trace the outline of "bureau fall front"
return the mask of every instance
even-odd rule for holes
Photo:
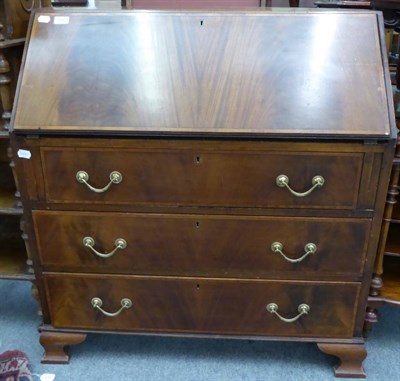
[[[82,342],[88,333],[150,334],[257,339],[276,339],[317,343],[322,351],[339,357],[338,377],[365,377],[362,362],[366,355],[362,327],[394,149],[395,132],[381,16],[375,12],[260,11],[164,12],[42,10],[33,17],[18,88],[12,141],[24,211],[26,240],[35,273],[43,317],[39,339],[45,350],[43,362],[64,363],[69,360],[65,347]]]

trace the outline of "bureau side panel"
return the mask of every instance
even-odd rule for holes
[[[355,329],[355,336],[361,336],[366,314],[367,301],[370,288],[373,268],[376,258],[384,211],[390,176],[395,148],[395,139],[386,143],[385,147],[385,151],[383,155],[376,153],[377,158],[373,160],[381,163],[380,167],[377,173],[379,176],[375,192],[374,216],[372,221],[370,237],[368,244],[368,248],[365,265],[365,269],[362,283],[363,287],[361,293],[360,304],[357,315]]]

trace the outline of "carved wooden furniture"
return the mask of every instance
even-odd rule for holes
[[[400,210],[397,198],[399,194],[400,176],[400,139],[399,137],[392,171],[383,222],[381,230],[377,256],[375,261],[374,272],[372,280],[365,324],[365,329],[367,333],[372,329],[371,324],[378,322],[378,309],[385,304],[396,306],[400,306]]]
[[[362,333],[365,310],[394,151],[395,129],[385,54],[381,41],[384,37],[382,20],[378,13],[339,12],[148,12],[62,11],[36,13],[20,80],[12,136],[28,234],[43,312],[40,341],[45,349],[44,362],[68,363],[65,346],[82,342],[89,332],[98,332],[292,340],[317,343],[322,351],[341,358],[335,375],[346,377],[365,377],[361,364],[366,355]]]
[[[378,250],[375,263],[365,323],[365,329],[366,333],[371,330],[372,324],[377,322],[379,315],[377,310],[385,304],[396,306],[400,306],[400,224],[400,210],[397,198],[399,193],[400,153],[400,137],[398,137],[395,157],[393,161],[393,165],[389,188],[379,242]],[[390,0],[384,1],[376,0],[371,2],[372,7],[383,10],[385,27],[400,32],[400,1],[396,0]],[[395,113],[398,127],[400,118],[399,107],[400,69],[400,58],[397,62],[395,81],[397,90],[394,95]]]
[[[393,162],[393,166],[382,227],[377,257],[376,258],[373,276],[366,320],[366,330],[371,329],[371,323],[378,322],[378,308],[385,304],[396,306],[400,306],[400,206],[398,203],[398,199],[400,180],[400,137],[398,137],[395,157]],[[374,0],[372,5],[383,10],[385,25],[388,28],[392,28],[398,32],[400,31],[400,1],[396,0]],[[396,117],[398,127],[400,118],[399,105],[400,73],[400,58],[397,64],[396,79],[397,92],[395,94]]]

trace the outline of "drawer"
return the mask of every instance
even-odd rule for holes
[[[363,153],[352,153],[290,152],[286,153],[243,150],[220,151],[202,150],[200,145],[197,150],[185,149],[154,149],[150,151],[137,149],[53,148],[47,147],[41,149],[47,201],[65,203],[84,203],[147,206],[204,206],[302,208],[354,209],[357,205],[363,160]],[[322,176],[325,181],[321,188],[315,183],[316,188],[307,196],[301,197],[292,194],[285,186],[281,187],[277,185],[277,178],[281,175],[287,176],[288,184],[294,191],[302,193],[309,191],[313,186],[313,179],[317,176]],[[121,183],[111,183],[110,176],[117,171],[122,177]],[[100,193],[93,191],[84,183],[77,180],[77,173],[93,188],[105,190]],[[114,181],[118,181],[118,177],[113,177]]]
[[[197,278],[123,277],[84,275],[59,275],[51,274],[44,277],[52,324],[60,328],[80,328],[127,331],[190,332],[196,333],[318,337],[352,337],[360,287],[358,283],[323,283],[311,282],[239,280],[224,280]],[[297,317],[300,304],[309,305],[309,312],[291,323],[282,321],[276,314],[267,311],[267,306],[274,302],[278,307],[278,312],[285,320]],[[92,298],[99,298],[103,304],[94,303],[106,312],[114,314],[120,310],[124,299],[129,298],[133,307],[126,309],[122,308],[118,316],[106,316],[92,305]]]
[[[56,271],[147,274],[160,275],[164,274],[227,277],[268,277],[272,274],[287,273],[292,277],[351,275],[356,276],[362,272],[371,222],[365,219],[237,216],[209,215],[136,214],[118,213],[33,211],[33,218],[41,261],[45,269]],[[126,241],[126,248],[117,248],[120,239]],[[281,243],[280,251],[271,245],[277,242]],[[310,246],[305,246],[310,243],[315,245],[315,253]],[[90,237],[92,246],[85,245]]]

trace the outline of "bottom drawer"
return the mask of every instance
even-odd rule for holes
[[[124,276],[68,275],[47,274],[44,278],[51,318],[53,326],[61,328],[79,328],[132,331],[259,335],[284,336],[352,337],[356,310],[360,287],[359,283],[310,282],[220,279]],[[299,315],[298,307],[302,304],[307,304],[310,308],[308,313],[291,322],[282,321],[277,314],[266,311],[269,303],[275,303],[279,308],[277,312],[285,318],[293,318]],[[121,302],[123,298],[129,298],[132,302],[131,308],[121,308]],[[98,308],[93,306],[92,302],[106,312],[114,314],[121,310],[117,316],[107,316]],[[101,299],[103,305],[93,302],[93,297]]]

